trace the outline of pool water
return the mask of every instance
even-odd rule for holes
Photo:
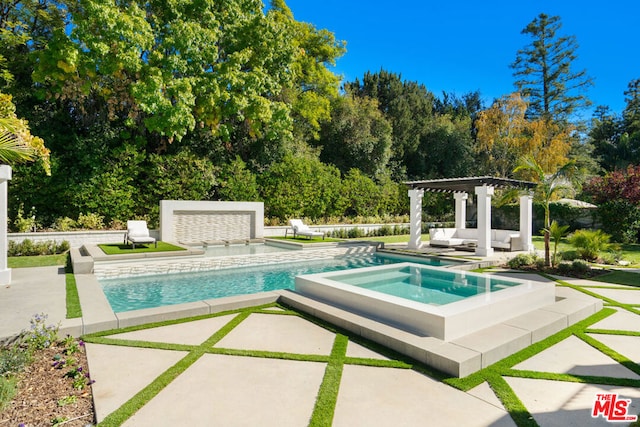
[[[205,248],[205,256],[212,257],[224,256],[245,255],[264,254],[290,251],[297,249],[293,248],[289,248],[282,246],[263,244],[239,244],[237,245],[231,245],[225,246],[221,245],[217,246],[210,246]]]
[[[475,275],[471,275],[463,271],[428,269],[412,266],[406,266],[401,268],[389,270],[383,272],[377,271],[357,272],[333,276],[332,280],[370,290],[422,303],[433,305],[443,305],[463,300],[470,297],[497,291],[522,284],[504,278]]]
[[[404,261],[401,258],[377,254],[351,256],[322,260],[239,268],[193,273],[167,274],[163,275],[99,280],[104,292],[114,312],[121,312],[191,302],[237,295],[243,295],[282,289],[295,289],[295,276],[301,275],[391,264]],[[432,265],[452,264],[438,259],[423,259],[425,263]]]

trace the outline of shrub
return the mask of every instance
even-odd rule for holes
[[[622,258],[620,253],[611,252],[607,252],[600,255],[600,262],[604,264],[610,265],[614,265],[618,263]]]
[[[39,226],[36,221],[35,216],[35,208],[32,207],[30,213],[25,216],[23,206],[21,204],[14,220],[14,225],[15,231],[20,232],[20,233],[34,231]]]
[[[67,217],[60,217],[58,218],[57,218],[53,226],[54,230],[59,231],[70,231],[76,228],[76,221],[71,218]]]
[[[581,277],[586,275],[590,272],[590,267],[588,263],[583,260],[578,259],[571,262],[561,262],[558,266],[558,272],[562,275],[570,276],[575,277]]]
[[[540,259],[544,264],[544,260],[541,260],[536,254],[532,253],[528,253],[526,254],[519,254],[514,257],[507,262],[507,267],[514,269],[519,269],[525,267],[535,266]]]
[[[575,246],[579,256],[584,260],[595,261],[598,257],[600,252],[609,249],[611,245],[609,244],[610,236],[600,230],[578,230],[569,238],[569,242],[574,246]]]
[[[30,331],[27,332],[25,338],[26,342],[30,349],[35,350],[49,348],[57,341],[59,326],[53,325],[46,325],[46,321],[48,317],[46,314],[37,314],[30,320],[31,326]]]
[[[94,230],[100,230],[104,228],[104,217],[96,213],[89,213],[85,214],[81,213],[80,214],[77,221],[77,226],[83,229]]]
[[[18,244],[14,241],[9,241],[8,250],[8,256],[26,256],[49,255],[63,253],[70,249],[69,241],[64,241],[60,243],[53,241],[34,242],[29,239],[26,239]]]
[[[17,373],[21,371],[25,365],[29,363],[31,356],[30,352],[26,351],[18,345],[14,345],[0,350],[0,377],[6,377]]]

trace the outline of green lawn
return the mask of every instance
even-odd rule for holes
[[[394,243],[408,243],[410,235],[394,235],[392,236],[384,236],[366,237],[354,239],[354,240],[358,240],[373,241],[387,243],[391,244]],[[422,235],[422,241],[428,241],[428,235]]]
[[[315,237],[311,238],[303,237],[297,237],[295,238],[291,236],[284,237],[280,236],[276,236],[272,237],[268,237],[268,239],[273,239],[277,240],[290,241],[302,243],[308,243],[331,242],[340,242],[344,239],[338,239],[326,237],[324,239],[321,237]]]
[[[640,244],[628,244],[620,246],[623,260],[628,261],[633,266],[640,266]],[[562,239],[558,245],[558,253],[575,251],[574,247],[568,243],[566,239]],[[540,250],[544,250],[544,240],[543,236],[532,236],[533,243],[536,249]],[[550,249],[553,254],[553,241],[551,241]]]
[[[67,253],[52,255],[30,256],[8,257],[8,268],[21,268],[36,267],[65,265],[67,258]]]
[[[108,255],[115,255],[137,253],[157,252],[178,251],[182,251],[186,250],[185,248],[169,244],[169,243],[159,241],[156,248],[154,244],[145,244],[137,245],[134,250],[130,244],[121,244],[117,243],[107,244],[99,244],[98,246]]]
[[[620,271],[618,270],[599,276],[592,278],[591,280],[607,283],[611,283],[615,284],[635,286],[640,287],[640,274],[631,272]]]

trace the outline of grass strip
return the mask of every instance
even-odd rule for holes
[[[224,355],[245,357],[264,358],[298,361],[304,361],[326,363],[330,361],[330,356],[324,355],[317,355],[303,354],[280,352],[276,352],[260,350],[246,350],[223,348],[213,348],[213,347],[206,350],[207,353],[212,354],[219,354]]]
[[[368,358],[346,357],[344,361],[344,365],[356,365],[360,366],[381,367],[389,368],[408,369],[412,369],[414,365],[401,361],[395,360],[389,360]]]
[[[186,248],[159,241],[156,248],[154,244],[142,244],[133,249],[131,244],[112,243],[108,244],[98,244],[98,246],[106,255],[118,255],[136,253],[166,252],[171,251],[185,251]]]
[[[583,332],[593,334],[611,335],[630,336],[640,336],[640,332],[638,331],[625,331],[617,330],[597,329],[587,329]]]
[[[531,414],[506,381],[500,374],[492,373],[487,379],[489,385],[510,415],[518,427],[538,427],[538,425]]]
[[[114,427],[119,426],[163,390],[170,383],[198,360],[212,346],[219,341],[250,315],[252,311],[245,311],[232,319],[224,326],[203,343],[198,346],[182,359],[164,372],[148,385],[102,421],[100,425],[106,427]],[[156,345],[149,348],[159,348]],[[151,344],[160,344],[158,343],[148,343]]]
[[[341,380],[348,342],[347,336],[337,333],[331,353],[320,388],[309,426],[312,427],[328,427],[332,425]]]
[[[82,317],[82,311],[76,283],[75,277],[73,273],[65,273],[66,287],[66,319],[78,318]]]
[[[142,348],[179,351],[183,351],[188,352],[193,351],[200,346],[192,345],[172,343],[155,342],[135,340],[130,340],[101,337],[92,337],[88,336],[83,338],[84,342],[95,344],[119,346],[127,347]]]
[[[67,254],[63,252],[62,254],[29,256],[13,256],[7,258],[7,262],[8,268],[30,268],[34,267],[57,266],[65,265]]]
[[[581,332],[576,333],[576,336],[585,342],[611,358],[619,363],[628,369],[640,375],[640,366],[638,364],[607,346],[603,343],[581,331]]]
[[[93,340],[98,337],[102,337],[110,335],[125,333],[165,326],[167,326],[201,320],[233,314],[237,314],[246,312],[250,313],[257,312],[266,307],[274,306],[273,302],[268,304],[248,308],[234,309],[211,314],[207,314],[177,319],[156,322],[116,329],[107,330],[93,333],[82,336],[89,342],[95,342],[88,340]]]
[[[503,376],[542,380],[560,381],[565,382],[593,384],[613,385],[617,386],[638,388],[640,385],[640,380],[627,378],[580,375],[546,372],[512,369],[502,372]]]

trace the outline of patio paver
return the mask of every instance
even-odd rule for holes
[[[223,316],[165,326],[111,335],[108,337],[119,339],[169,343],[191,345],[199,345],[208,339],[211,335],[224,326],[236,316],[236,314]]]
[[[87,355],[91,377],[95,382],[92,386],[96,416],[98,423],[149,384],[164,371],[176,363],[185,356],[186,352],[173,351],[105,345],[86,343]]]
[[[335,335],[323,328],[296,316],[261,314],[253,313],[214,346],[221,348],[226,348],[307,354],[330,355]]]
[[[579,375],[603,376],[607,377],[640,379],[640,375],[636,374],[575,336],[572,336],[536,355],[514,366],[514,369],[528,370]]]
[[[178,426],[182,425],[207,427],[212,425],[232,426],[298,427],[308,425],[314,406],[318,390],[327,364],[322,363],[206,354],[197,361],[126,422],[123,426]]]
[[[625,310],[616,310],[618,312],[590,326],[590,329],[598,329],[621,330],[627,331],[640,332],[640,316],[629,312]]]
[[[638,414],[640,410],[640,389],[634,388],[603,385],[584,384],[568,382],[507,377],[506,380],[532,415],[535,421],[542,427],[560,426],[565,427],[601,427],[611,425],[627,425],[623,423],[610,423],[602,418],[592,418],[590,413],[597,393],[618,393],[621,398],[632,399],[628,414]]]
[[[414,371],[397,369],[347,365],[344,369],[333,423],[334,427],[371,426],[418,426],[422,425],[445,426],[514,426],[515,424],[507,412],[470,395],[443,384]]]

